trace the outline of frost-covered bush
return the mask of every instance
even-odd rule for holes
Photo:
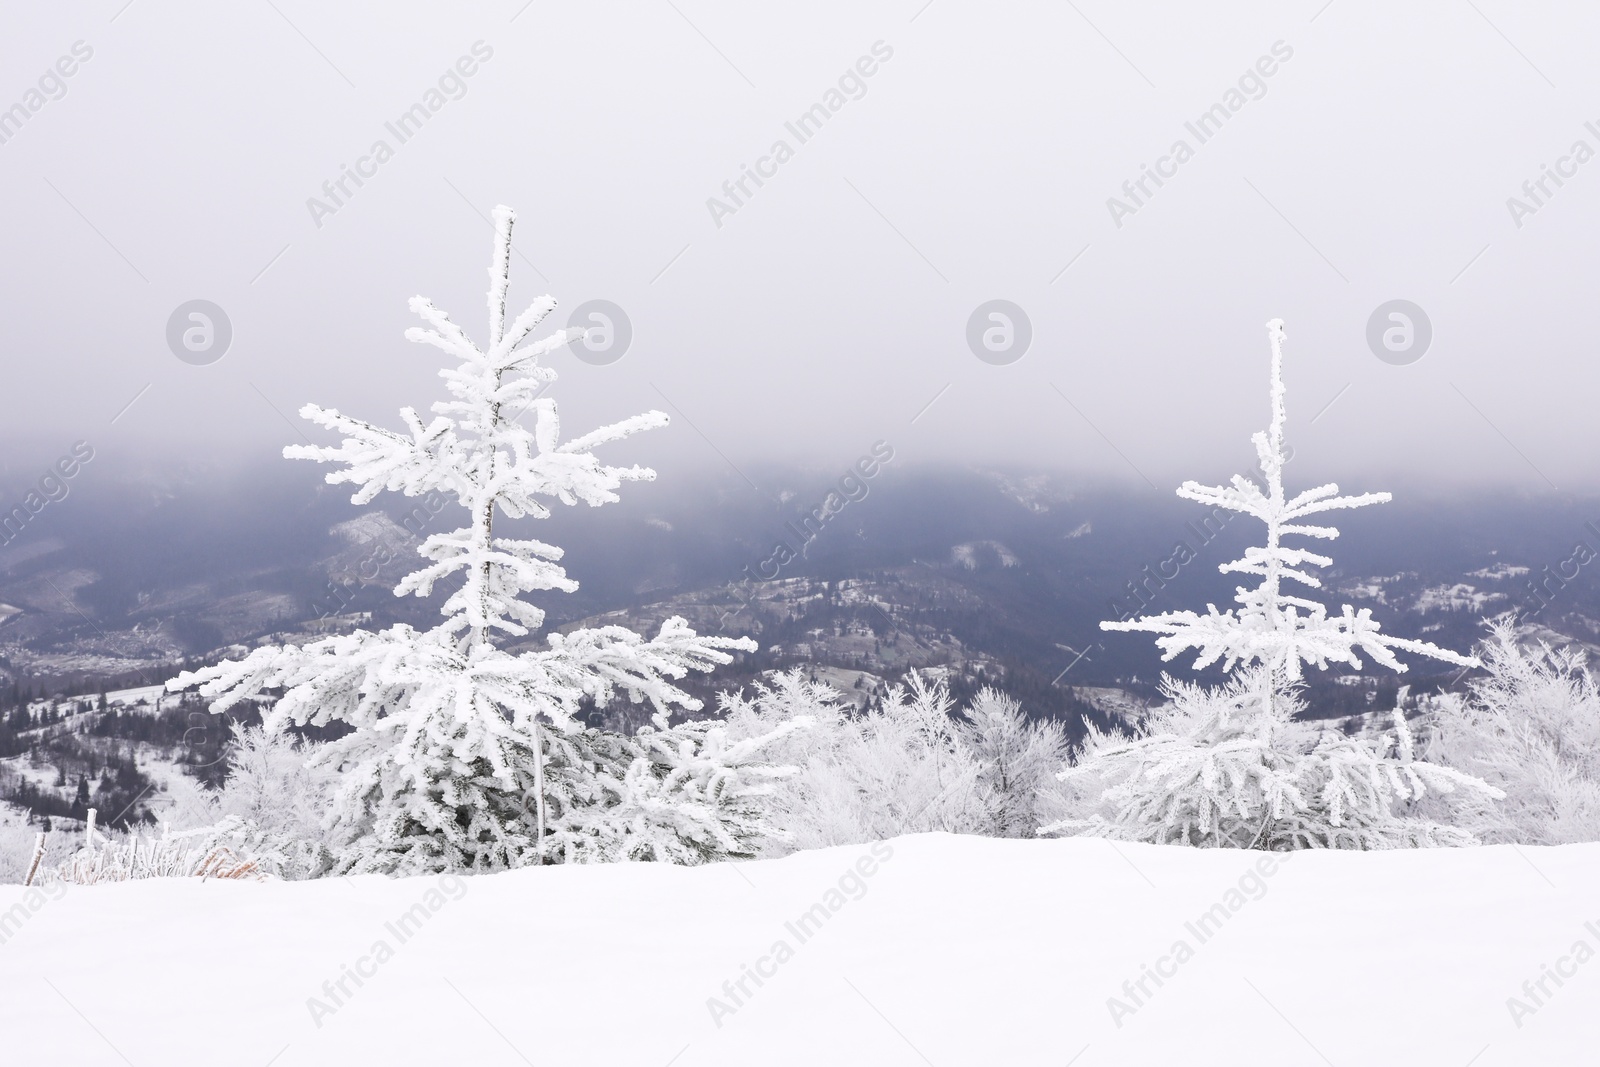
[[[1494,621],[1482,654],[1487,674],[1472,681],[1468,695],[1448,694],[1435,701],[1426,720],[1425,749],[1431,758],[1488,781],[1506,795],[1503,801],[1479,811],[1473,828],[1484,841],[1551,844],[1600,840],[1600,689],[1581,649],[1553,647],[1542,641],[1523,641],[1513,620],[1506,616]]]
[[[888,693],[881,709],[859,714],[830,685],[807,682],[800,669],[772,676],[770,683],[754,682],[748,693],[722,694],[721,707],[735,736],[759,736],[794,721],[809,721],[811,728],[788,735],[774,746],[773,759],[797,767],[797,773],[778,784],[772,797],[771,819],[790,834],[789,841],[769,845],[769,854],[856,843],[934,829],[973,832],[977,828],[965,808],[976,770],[954,742],[953,724],[920,678],[909,699],[899,688]]]
[[[167,820],[216,847],[226,847],[254,861],[265,873],[286,880],[318,877],[333,867],[336,858],[328,845],[324,824],[333,794],[333,771],[315,758],[315,747],[284,731],[233,723],[227,775],[218,789],[211,789],[182,776],[169,786]]]
[[[981,832],[996,837],[1034,837],[1045,823],[1044,810],[1056,791],[1055,774],[1067,756],[1068,746],[1064,729],[1057,721],[1029,721],[1018,702],[994,688],[981,689],[964,711],[966,721],[958,727],[958,736],[971,758],[978,763],[977,797],[985,813]]]
[[[790,836],[769,846],[768,853],[865,842],[903,834],[938,830],[1001,836],[1033,836],[1039,825],[1038,794],[1064,756],[1064,737],[1058,725],[1028,723],[1017,703],[992,690],[983,690],[959,719],[943,682],[909,673],[904,686],[892,686],[879,706],[859,713],[831,687],[809,682],[795,669],[751,685],[749,693],[723,694],[721,707],[735,736],[759,736],[796,721],[809,720],[809,727],[775,741],[771,758],[796,768],[795,773],[773,781],[770,818]]]
[[[1271,710],[1262,710],[1264,667],[1256,666],[1219,688],[1164,680],[1166,703],[1152,710],[1130,735],[1091,727],[1074,765],[1061,775],[1068,792],[1065,817],[1045,832],[1083,833],[1144,843],[1279,850],[1316,848],[1371,849],[1474,844],[1475,836],[1454,818],[1442,822],[1405,810],[1412,802],[1428,796],[1447,814],[1478,809],[1492,795],[1478,778],[1416,758],[1414,740],[1401,712],[1394,712],[1391,729],[1375,737],[1357,736],[1293,718],[1305,705],[1294,687],[1271,692]]]
[[[1418,759],[1410,732],[1397,710],[1391,735],[1352,738],[1293,722],[1301,702],[1302,666],[1341,663],[1359,670],[1363,656],[1400,673],[1408,668],[1395,656],[1400,650],[1470,667],[1478,662],[1435,645],[1385,634],[1369,610],[1344,605],[1338,613],[1289,589],[1314,590],[1322,586],[1313,569],[1330,566],[1331,558],[1284,542],[1285,537],[1332,540],[1338,529],[1304,521],[1311,516],[1388,501],[1387,492],[1343,497],[1332,483],[1288,496],[1281,479],[1286,459],[1282,320],[1267,323],[1271,352],[1269,429],[1253,436],[1262,483],[1237,475],[1225,487],[1184,482],[1179,497],[1254,517],[1266,526],[1266,543],[1219,567],[1223,572],[1255,576],[1258,584],[1237,587],[1234,610],[1181,611],[1101,624],[1107,630],[1154,632],[1166,660],[1193,650],[1197,671],[1219,661],[1234,678],[1216,690],[1165,681],[1168,703],[1128,736],[1091,731],[1083,751],[1061,776],[1070,793],[1066,816],[1048,830],[1097,834],[1130,840],[1236,848],[1381,848],[1471,844],[1472,831],[1419,814],[1424,800],[1463,813],[1496,797],[1496,790],[1470,775]]]

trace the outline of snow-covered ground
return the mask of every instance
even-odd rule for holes
[[[1429,588],[1420,593],[1412,610],[1419,612],[1470,610],[1481,614],[1496,602],[1507,600],[1503,593],[1480,591],[1468,583],[1456,583],[1452,585],[1442,585]]]
[[[652,865],[552,868],[470,879],[357,879],[270,885],[168,880],[46,892],[0,886],[0,1028],[6,1063],[185,1065],[416,1064],[705,1065],[1203,1065],[1477,1067],[1593,1064],[1600,1033],[1600,845],[1289,856],[1109,844],[1101,840],[1019,841],[927,835],[747,864],[686,869]],[[1508,997],[1528,1006],[1514,1019]]]
[[[164,684],[160,684],[113,691],[106,694],[108,705],[125,707],[131,710],[136,707],[146,707],[153,712],[163,702],[174,703],[176,698],[172,694],[168,693]]]

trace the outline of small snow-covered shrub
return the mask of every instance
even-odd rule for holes
[[[1068,746],[1063,726],[1055,721],[1029,721],[1018,702],[994,688],[982,689],[964,711],[967,721],[958,727],[958,737],[980,768],[976,778],[977,795],[985,814],[983,833],[1000,837],[1034,837],[1046,820],[1044,812],[1049,797],[1056,792],[1055,774],[1067,756]]]
[[[796,773],[773,781],[770,818],[790,836],[769,846],[768,853],[859,843],[932,830],[1002,836],[1032,836],[1038,829],[1037,794],[1065,753],[1059,726],[1028,723],[1017,704],[992,689],[981,693],[966,711],[967,721],[958,718],[944,683],[911,672],[903,686],[892,687],[879,707],[858,713],[830,687],[809,682],[795,669],[754,684],[748,693],[723,694],[722,709],[735,736],[754,736],[801,718],[811,720],[811,727],[775,742],[773,759],[797,767]]]
[[[1446,813],[1476,810],[1495,796],[1493,790],[1471,775],[1417,758],[1413,738],[1402,714],[1396,710],[1391,729],[1376,737],[1354,736],[1293,718],[1304,706],[1297,689],[1266,690],[1263,667],[1244,671],[1223,687],[1207,687],[1164,679],[1165,704],[1154,709],[1132,734],[1100,731],[1093,726],[1074,764],[1061,775],[1068,792],[1065,817],[1045,832],[1083,833],[1144,843],[1275,850],[1318,848],[1373,849],[1474,844],[1477,838],[1455,818],[1437,821],[1405,809],[1425,796]],[[1263,711],[1264,692],[1269,693],[1270,711]]]
[[[286,732],[234,723],[226,777],[218,790],[208,789],[190,779],[181,779],[168,790],[173,805],[167,816],[173,824],[216,847],[225,847],[251,859],[265,872],[280,879],[317,878],[335,864],[322,825],[332,796],[333,773],[312,759],[316,748]]]
[[[1473,681],[1467,695],[1447,694],[1436,701],[1428,717],[1424,748],[1431,758],[1488,781],[1506,795],[1502,802],[1479,811],[1473,828],[1484,841],[1551,844],[1600,840],[1600,688],[1581,650],[1523,641],[1513,620],[1504,616],[1493,623],[1482,654],[1487,674]]]
[[[789,841],[771,845],[770,854],[855,843],[932,830],[977,832],[982,821],[970,801],[978,768],[957,742],[943,686],[930,687],[917,675],[910,676],[910,688],[893,687],[880,708],[858,714],[828,685],[811,683],[797,670],[774,676],[770,684],[754,683],[751,694],[723,694],[721,706],[733,730],[748,735],[763,733],[800,715],[815,721],[813,728],[781,741],[774,757],[798,767],[798,773],[781,782],[772,797],[772,819],[792,836]]]

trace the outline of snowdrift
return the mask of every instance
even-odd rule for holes
[[[0,887],[0,1023],[6,1063],[189,1065],[429,1064],[696,1065],[1272,1065],[1574,1065],[1594,1062],[1600,1031],[1600,845],[1287,855],[1116,845],[1100,840],[1009,841],[933,834],[739,865],[556,867],[484,877],[248,884],[173,880],[45,890]]]

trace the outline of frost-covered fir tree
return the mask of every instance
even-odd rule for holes
[[[1265,543],[1219,569],[1260,579],[1236,590],[1237,609],[1176,612],[1101,624],[1105,630],[1155,632],[1166,661],[1192,649],[1197,671],[1219,661],[1234,678],[1218,690],[1166,681],[1168,706],[1151,715],[1130,738],[1093,729],[1077,762],[1060,776],[1080,793],[1076,813],[1048,828],[1160,843],[1267,848],[1368,848],[1471,843],[1471,833],[1398,811],[1424,795],[1469,792],[1481,800],[1497,792],[1472,776],[1418,760],[1404,716],[1396,708],[1392,735],[1347,738],[1294,720],[1301,703],[1302,666],[1341,663],[1360,670],[1362,654],[1399,673],[1407,669],[1395,652],[1410,652],[1466,667],[1478,661],[1428,643],[1384,634],[1369,610],[1344,605],[1337,615],[1297,591],[1321,588],[1313,569],[1332,565],[1328,556],[1284,543],[1286,538],[1334,539],[1337,529],[1305,520],[1327,512],[1387,502],[1387,492],[1345,496],[1331,483],[1288,496],[1283,485],[1285,409],[1282,320],[1267,323],[1271,351],[1269,428],[1253,437],[1263,483],[1236,475],[1226,487],[1184,482],[1178,496],[1255,517],[1266,526]]]
[[[754,650],[751,640],[698,635],[679,617],[668,619],[651,639],[616,626],[548,634],[544,646],[517,651],[506,646],[539,630],[545,616],[523,594],[577,588],[561,567],[559,547],[503,532],[501,521],[549,516],[547,500],[596,506],[615,501],[622,482],[650,480],[653,470],[605,465],[592,450],[669,422],[655,411],[562,441],[555,401],[542,392],[557,375],[539,359],[585,333],[568,329],[530,340],[556,302],[543,295],[513,319],[506,318],[513,212],[495,209],[487,342],[481,348],[427,299],[415,296],[409,306],[427,325],[407,330],[407,339],[440,348],[454,363],[441,371],[450,397],[434,404],[430,421],[406,407],[400,433],[312,404],[300,415],[344,437],[337,447],[290,446],[285,457],[340,464],[325,480],[357,486],[353,501],[364,505],[383,490],[452,496],[466,512],[466,526],[427,537],[418,550],[428,563],[399,582],[394,593],[426,597],[447,588],[442,623],[426,631],[403,625],[254,650],[246,658],[183,674],[168,685],[175,690],[196,685],[218,713],[245,699],[276,695],[265,725],[345,723],[352,732],[315,750],[314,760],[339,772],[328,827],[339,870],[409,873],[453,869],[489,870],[557,859],[652,859],[684,862],[716,855],[749,854],[766,830],[758,806],[772,772],[755,758],[762,738],[731,744],[715,723],[668,728],[669,711],[700,707],[675,681],[731,661],[732,650]],[[584,700],[603,706],[617,696],[650,703],[656,724],[631,737],[586,729],[578,718]]]
[[[1337,484],[1329,483],[1288,497],[1283,484],[1285,411],[1282,346],[1285,339],[1282,319],[1267,323],[1271,352],[1271,416],[1268,430],[1252,436],[1265,485],[1238,474],[1225,486],[1207,486],[1188,480],[1176,492],[1182,498],[1255,517],[1266,526],[1265,545],[1247,549],[1242,559],[1220,565],[1221,572],[1259,576],[1255,588],[1239,587],[1235,599],[1240,607],[1219,613],[1213,604],[1205,615],[1186,610],[1101,625],[1105,630],[1154,632],[1168,662],[1186,649],[1196,651],[1196,671],[1222,659],[1225,670],[1260,662],[1266,669],[1259,678],[1269,688],[1299,681],[1304,663],[1323,669],[1332,661],[1360,669],[1359,652],[1400,673],[1407,669],[1395,656],[1396,650],[1413,652],[1463,666],[1478,666],[1477,661],[1429,643],[1384,634],[1368,608],[1357,612],[1348,604],[1331,617],[1324,605],[1287,591],[1285,581],[1314,590],[1322,585],[1310,569],[1330,566],[1333,560],[1310,550],[1284,545],[1284,537],[1337,538],[1337,528],[1301,521],[1313,515],[1391,501],[1387,492],[1340,496]]]

